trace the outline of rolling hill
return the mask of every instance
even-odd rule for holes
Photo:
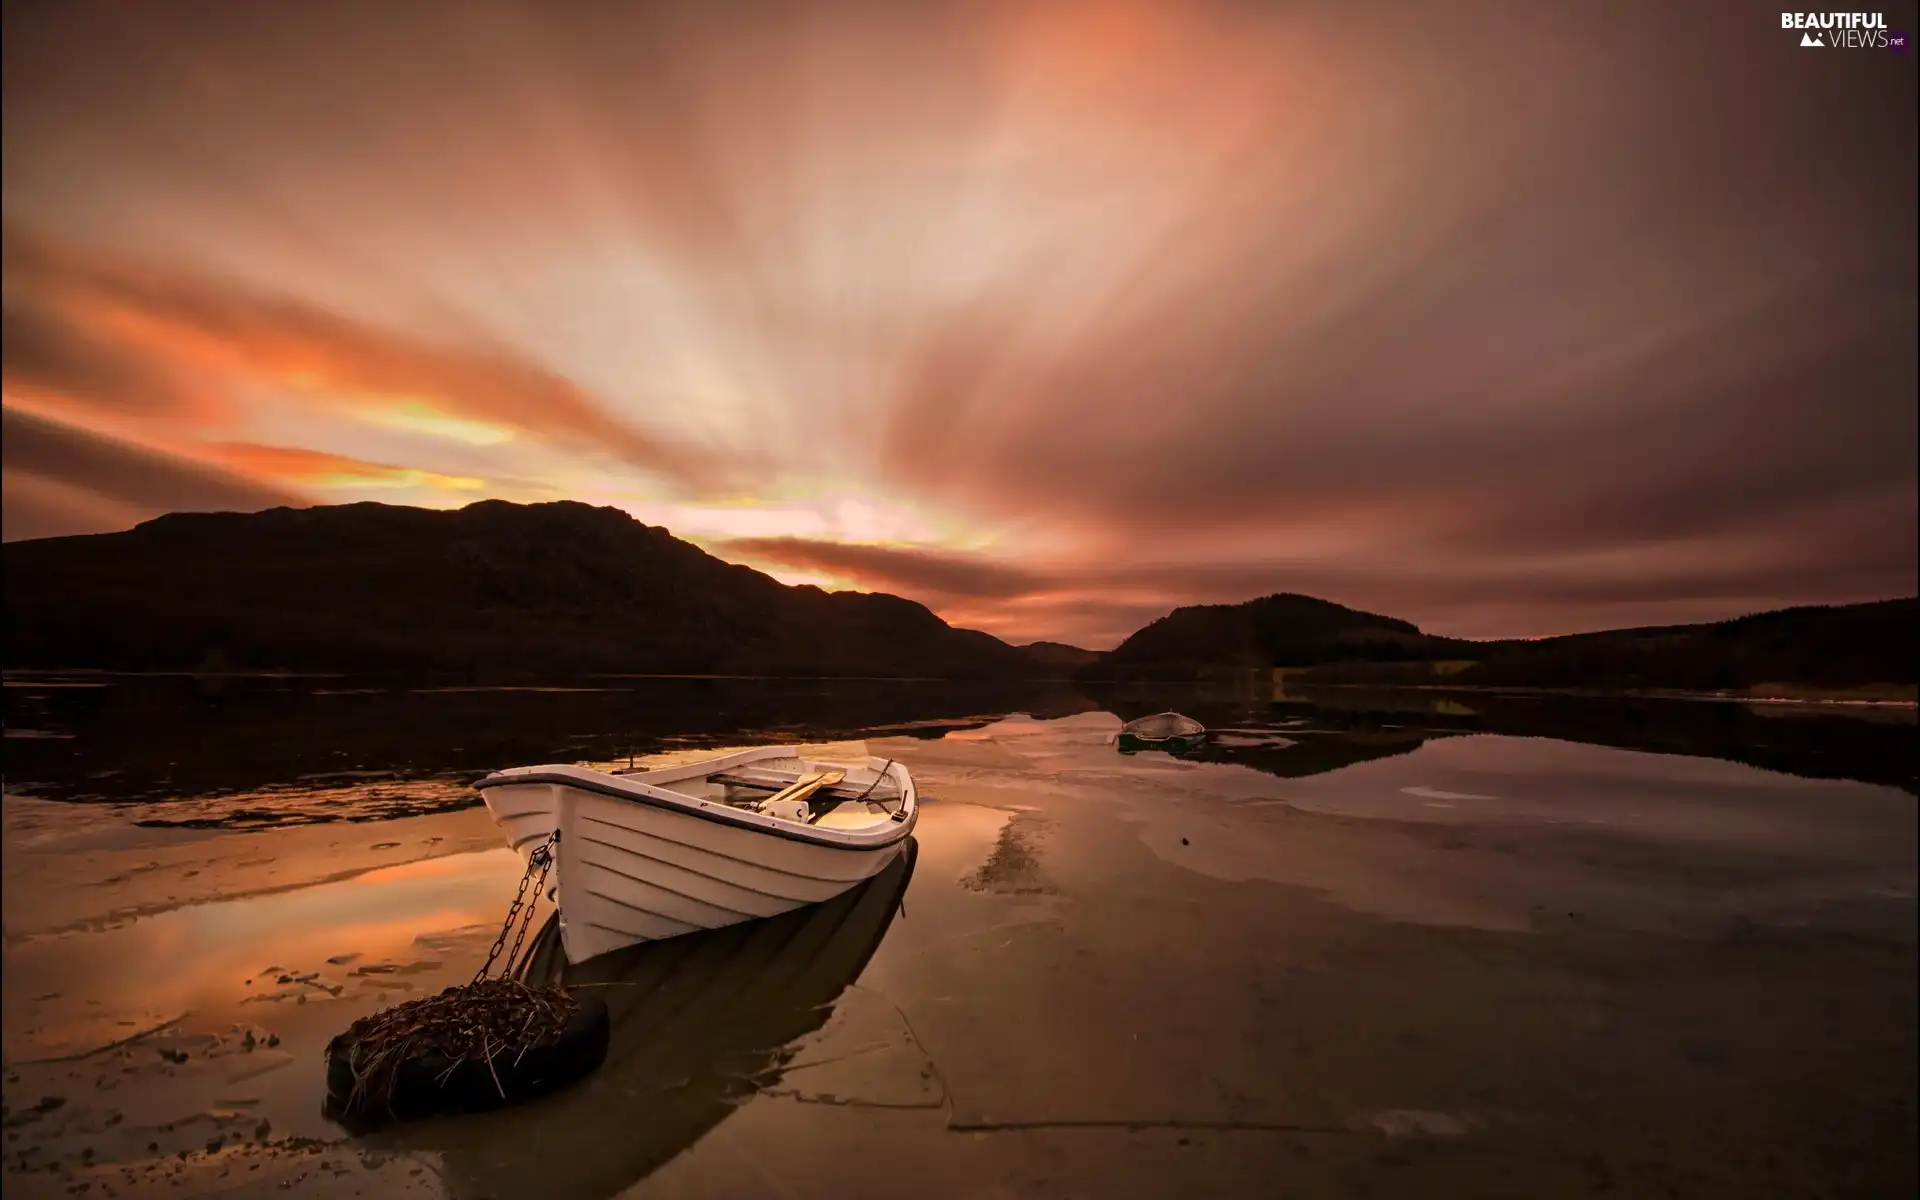
[[[1428,635],[1410,623],[1304,596],[1277,594],[1239,604],[1183,607],[1141,629],[1097,663],[1080,671],[1080,678],[1189,680],[1293,667],[1300,683],[1395,685],[1444,683],[1454,686],[1710,691],[1762,690],[1770,694],[1912,685],[1920,675],[1915,656],[1920,600],[1906,598],[1839,606],[1797,607],[1704,624],[1615,630],[1534,640],[1474,641]]]
[[[1036,663],[1055,668],[1075,669],[1095,663],[1102,659],[1102,653],[1063,643],[1048,641],[1035,641],[1018,648]]]
[[[1426,635],[1410,622],[1361,611],[1304,595],[1278,593],[1234,605],[1184,606],[1140,629],[1082,673],[1084,677],[1104,679],[1193,679],[1221,673],[1350,661],[1393,662],[1458,657],[1460,648],[1473,645]]]
[[[1001,679],[1073,676],[1085,680],[1194,680],[1291,669],[1301,682],[1639,690],[1853,689],[1914,684],[1918,599],[1793,608],[1708,624],[1617,630],[1529,641],[1476,642],[1429,635],[1408,621],[1282,592],[1238,604],[1185,606],[1147,625],[1104,654],[1050,641],[1015,647],[985,633],[952,627],[922,605],[896,596],[785,585],[611,509],[566,502],[526,505],[487,500],[452,512],[367,503],[249,513],[169,514],[120,533],[20,541],[5,545],[5,663],[9,668],[439,673],[489,678],[602,673]]]
[[[424,671],[525,675],[600,672],[977,678],[1032,675],[1037,667],[1026,654],[984,633],[950,627],[922,605],[894,596],[784,585],[759,572],[726,562],[616,509],[566,502],[526,505],[487,500],[452,512],[367,503],[251,513],[169,514],[125,532],[16,542],[4,546],[7,667],[137,670],[266,669],[321,671]]]
[[[1459,672],[1456,682],[1493,686],[1656,688],[1703,691],[1736,690],[1848,689],[1913,683],[1920,677],[1915,630],[1920,626],[1920,599],[1904,598],[1848,605],[1794,607],[1705,624],[1627,629],[1527,641],[1489,644],[1474,665]]]

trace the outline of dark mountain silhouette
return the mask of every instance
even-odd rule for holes
[[[1082,674],[1088,679],[1193,679],[1219,673],[1351,661],[1414,661],[1454,656],[1454,650],[1473,644],[1430,637],[1409,622],[1353,609],[1308,596],[1280,593],[1233,605],[1184,606],[1137,631]]]
[[[1714,690],[1854,689],[1916,682],[1916,599],[1789,609],[1709,624],[1620,630],[1531,641],[1477,642],[1426,635],[1412,623],[1286,592],[1238,604],[1183,607],[1141,629],[1105,655],[1050,641],[1015,648],[983,632],[952,628],[922,605],[891,595],[787,586],[745,566],[729,564],[617,510],[569,502],[523,505],[487,500],[453,512],[373,504],[158,517],[127,532],[15,542],[4,546],[7,667],[94,668],[132,671],[253,670],[450,674],[485,679],[600,673],[1011,679],[1071,673],[1084,680],[1193,680],[1293,668],[1302,683],[1446,684],[1492,687]]]
[[[1470,686],[1712,691],[1761,689],[1776,692],[1913,684],[1920,675],[1915,653],[1920,600],[1909,598],[1850,605],[1791,608],[1707,624],[1628,629],[1527,641],[1472,641],[1427,635],[1410,623],[1303,596],[1280,593],[1239,604],[1184,607],[1142,629],[1079,675],[1084,679],[1187,680],[1296,667],[1300,683],[1465,685]]]
[[[1920,675],[1916,657],[1916,618],[1920,618],[1920,599],[1907,598],[1840,606],[1806,606],[1766,612],[1708,624],[1627,629],[1530,641],[1491,644],[1477,656],[1481,661],[1457,674],[1458,682],[1502,686],[1597,686],[1699,690],[1730,690],[1787,686],[1842,689],[1882,684],[1913,684]]]
[[[1026,654],[982,632],[952,628],[920,604],[893,596],[787,586],[747,567],[729,564],[617,510],[569,502],[526,505],[487,500],[453,512],[366,503],[257,513],[169,514],[125,532],[16,542],[4,546],[7,666],[163,670],[219,668],[395,672],[441,671],[490,677],[584,671],[957,678],[1032,675],[1037,667]]]
[[[1048,641],[1036,641],[1017,648],[1035,662],[1047,666],[1066,668],[1079,668],[1099,661],[1103,656],[1101,652],[1089,650],[1063,643]]]

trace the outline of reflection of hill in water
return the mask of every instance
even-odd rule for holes
[[[1626,701],[1578,697],[1478,694],[1457,698],[1474,709],[1488,732],[1556,738],[1644,751],[1719,758],[1801,777],[1858,780],[1920,792],[1913,709],[1903,710],[1903,719],[1892,719],[1888,709],[1858,714],[1822,706],[1779,706],[1684,700]]]
[[[370,1139],[369,1148],[427,1150],[441,1155],[443,1180],[454,1197],[539,1197],[554,1200],[604,1200],[647,1176],[721,1123],[748,1095],[778,1083],[792,1053],[791,1044],[825,1025],[843,991],[859,977],[899,911],[918,853],[911,838],[904,853],[876,878],[834,899],[777,917],[633,947],[563,970],[566,984],[601,985],[613,1022],[608,1059],[589,1079],[552,1097],[517,1108],[396,1128]],[[551,978],[559,961],[557,930],[550,921],[529,957],[529,978]]]
[[[1194,759],[1246,766],[1281,778],[1299,778],[1326,773],[1361,763],[1410,753],[1430,739],[1417,731],[1401,734],[1384,731],[1375,735],[1364,734],[1323,736],[1307,735],[1287,746],[1235,745],[1210,744]]]
[[[1320,688],[1292,693],[1229,687],[1114,685],[1087,689],[1093,698],[1124,721],[1172,707],[1217,728],[1264,728],[1295,741],[1291,746],[1210,746],[1203,757],[1297,778],[1410,751],[1429,739],[1467,733],[1541,737],[1641,751],[1716,758],[1803,777],[1859,780],[1920,792],[1913,709],[1852,710],[1817,706],[1768,706],[1712,701],[1372,688]]]
[[[1118,684],[1097,689],[1102,705],[1125,721],[1171,708],[1195,717],[1217,733],[1200,751],[1181,756],[1191,761],[1221,762],[1248,767],[1282,778],[1299,778],[1326,773],[1365,762],[1411,753],[1430,739],[1453,731],[1430,729],[1425,722],[1363,706],[1343,708],[1279,704],[1250,697],[1243,689],[1222,693],[1203,688],[1181,688],[1176,695],[1140,684]]]
[[[263,788],[451,778],[465,782],[503,766],[552,761],[604,760],[684,746],[770,740],[823,740],[883,733],[926,736],[1019,709],[1054,717],[1087,710],[1092,703],[1062,685],[905,681],[773,679],[587,679],[552,688],[443,688],[429,681],[241,677],[9,676],[5,696],[6,727],[72,736],[8,740],[8,781],[47,799],[120,801],[243,793]]]
[[[1915,790],[1914,710],[1852,709],[1529,694],[1348,687],[1289,693],[1268,683],[1251,686],[986,684],[856,680],[612,679],[585,682],[592,690],[424,690],[425,683],[337,679],[51,678],[11,674],[4,696],[7,729],[73,735],[8,739],[8,788],[51,799],[128,801],[202,798],[180,820],[237,823],[228,810],[250,809],[252,825],[323,819],[373,819],[478,803],[464,784],[497,767],[547,761],[602,761],[664,749],[773,740],[819,740],[887,734],[930,737],[1013,711],[1044,719],[1104,708],[1126,720],[1172,707],[1215,727],[1318,728],[1289,748],[1214,748],[1208,755],[1293,778],[1411,750],[1424,738],[1474,732],[1550,737],[1630,749],[1715,757],[1812,778],[1850,778]]]

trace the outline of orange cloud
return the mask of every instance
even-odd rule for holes
[[[9,295],[0,327],[0,346],[4,346],[4,376],[10,392],[31,394],[47,404],[64,410],[79,409],[111,418],[159,417],[201,425],[229,416],[229,408],[219,390],[196,386],[179,372],[111,338],[86,329],[43,306],[37,306]]]
[[[412,464],[529,495],[589,498],[810,580],[899,590],[970,626],[1101,643],[1174,606],[1295,589],[1463,634],[1538,633],[1730,613],[1780,603],[1911,594],[1916,573],[1915,238],[1910,75],[1889,68],[1847,74],[1709,6],[1637,5],[1664,22],[1657,43],[1607,5],[1465,5],[1432,22],[1418,6],[1119,0],[885,6],[802,0],[777,24],[732,5],[599,5],[503,28],[474,5],[387,5],[375,22],[342,5],[257,5],[127,32],[124,12],[79,1],[8,9],[10,45],[31,47],[8,77],[7,217],[44,239],[7,238],[7,404],[199,459],[209,441],[328,447],[370,464]],[[9,497],[108,527],[124,503],[72,495],[62,467],[17,484],[9,457]],[[302,481],[391,479],[394,468],[249,459],[234,469]],[[839,515],[841,494],[869,500],[872,514]]]
[[[497,347],[446,347],[426,344],[298,301],[247,293],[210,279],[164,273],[95,254],[84,254],[8,227],[5,236],[8,307],[43,333],[33,345],[59,347],[17,364],[9,335],[8,376],[52,379],[68,396],[176,387],[183,376],[213,390],[251,384],[291,391],[384,425],[421,431],[473,444],[499,442],[521,433],[613,456],[694,492],[715,484],[709,461],[615,419],[569,379]]]
[[[5,539],[11,540],[122,528],[162,513],[177,511],[253,511],[283,505],[306,505],[312,501],[298,489],[252,479],[225,468],[121,440],[8,406],[0,411],[4,424]]]
[[[254,476],[324,488],[377,487],[420,488],[461,492],[485,489],[487,481],[479,478],[449,475],[420,469],[367,462],[349,457],[304,449],[243,443],[223,443],[208,447],[213,456],[230,466]]]
[[[729,538],[714,547],[720,553],[853,580],[872,587],[954,596],[1012,598],[1042,590],[1046,583],[1041,575],[1014,565],[965,554],[912,547],[855,544],[798,537]]]

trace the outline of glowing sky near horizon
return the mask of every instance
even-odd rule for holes
[[[1915,591],[1916,137],[1912,56],[1805,52],[1753,5],[1421,3],[461,3],[257,5],[83,2],[9,6],[5,18],[5,537],[119,530],[162,511],[376,500],[450,508],[483,498],[609,504],[786,580],[894,591],[999,636],[1105,646],[1176,605],[1304,591],[1462,636],[1527,636]]]

